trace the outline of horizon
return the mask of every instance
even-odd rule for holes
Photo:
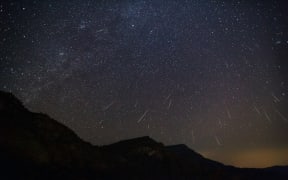
[[[197,153],[205,158],[221,163],[228,166],[233,166],[239,168],[267,168],[281,166],[287,166],[288,168],[287,158],[286,154],[288,153],[288,147],[281,149],[279,154],[279,149],[274,148],[274,149],[262,147],[255,147],[251,150],[244,149],[244,151],[240,149],[235,149],[235,146],[228,151],[226,150],[221,152],[221,148],[211,152],[203,150],[196,150],[192,147],[186,144],[181,143],[175,144],[166,144],[152,137],[143,135],[145,136],[132,137],[127,139],[123,139],[116,141],[106,143],[102,144],[94,144],[88,141],[86,141],[74,131],[64,124],[60,123],[67,127],[76,134],[79,138],[85,142],[91,143],[94,146],[105,146],[120,142],[139,139],[143,138],[147,138],[152,140],[158,143],[162,143],[165,146],[172,146],[183,145],[187,147],[191,150]],[[44,114],[56,121],[60,122],[44,112],[34,112],[30,110],[24,106],[29,112],[35,113],[39,113]],[[7,93],[11,93],[14,97],[14,94],[10,92],[4,92]],[[23,103],[20,99],[20,102],[23,106]],[[281,163],[276,164],[280,161]],[[265,157],[265,159],[262,158]]]
[[[244,167],[264,167],[288,164],[288,62],[288,22],[287,1],[277,1],[265,2],[258,0],[252,2],[238,1],[210,1],[144,0],[135,1],[73,0],[58,0],[20,2],[13,0],[9,0],[0,3],[0,19],[3,19],[0,31],[0,90],[13,93],[32,112],[43,112],[71,129],[82,139],[93,144],[106,144],[135,137],[148,136],[165,144],[184,144],[208,158],[227,164]]]

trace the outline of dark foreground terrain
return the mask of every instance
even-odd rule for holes
[[[184,179],[288,179],[288,167],[274,167],[263,169],[242,169],[224,165],[220,163],[207,159],[190,149],[184,145],[165,146],[148,137],[142,137],[134,139],[122,141],[108,146],[94,146],[80,139],[73,131],[44,114],[31,112],[26,109],[19,100],[11,94],[0,91],[0,179],[72,179],[82,180],[91,179],[161,179],[175,179],[179,180]]]

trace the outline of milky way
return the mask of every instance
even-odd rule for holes
[[[241,166],[260,167],[280,164],[288,164],[288,62],[288,22],[287,3],[280,1],[223,1],[209,0],[205,1],[147,0],[104,1],[72,0],[67,1],[46,0],[44,1],[6,1],[0,3],[0,89],[14,93],[32,111],[46,113],[73,129],[81,138],[94,144],[106,144],[124,139],[147,135],[166,144],[174,144],[183,143],[206,156],[226,163]]]

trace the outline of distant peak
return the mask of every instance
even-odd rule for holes
[[[139,137],[131,139],[129,140],[133,140],[144,141],[150,141],[157,142],[154,140],[149,136],[141,136],[143,137]]]
[[[185,144],[173,144],[175,145],[171,145],[168,147],[173,147],[186,148],[191,149]]]
[[[175,145],[171,145],[167,147],[172,148],[178,148],[181,149],[179,148],[184,149],[190,149],[187,145],[183,144],[177,144]]]
[[[148,136],[142,136],[144,137],[139,137],[126,140],[121,141],[118,143],[129,142],[133,142],[131,143],[136,142],[140,142],[138,143],[142,142],[140,143],[146,142],[153,143],[157,143],[157,142]]]
[[[163,146],[163,144],[161,143],[159,143],[154,140],[148,136],[145,136],[141,137],[125,140],[120,141],[110,145],[110,146],[121,147],[129,147],[133,148],[138,147],[148,146],[150,147]]]
[[[167,146],[167,148],[174,151],[189,152],[195,152],[193,150],[186,145],[184,144],[175,144],[177,145],[173,145]]]

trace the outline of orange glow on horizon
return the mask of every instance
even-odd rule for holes
[[[262,168],[274,166],[288,165],[288,147],[284,148],[265,148],[242,150],[232,150],[228,152],[224,151],[221,152],[220,150],[215,152],[206,151],[200,152],[204,157],[218,161],[223,163],[227,165],[232,165],[237,167],[246,168]]]

